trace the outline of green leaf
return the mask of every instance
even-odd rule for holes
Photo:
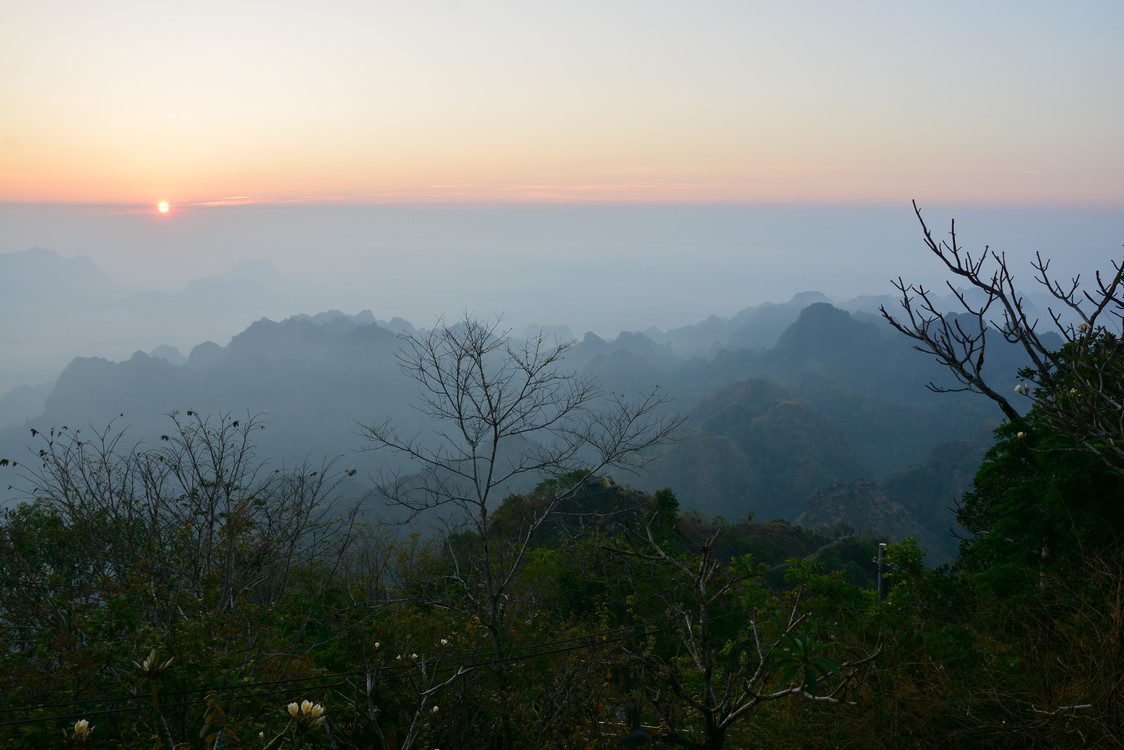
[[[817,695],[818,689],[817,674],[815,669],[810,665],[805,667],[804,674],[805,691],[813,696]]]

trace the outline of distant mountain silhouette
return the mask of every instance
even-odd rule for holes
[[[166,415],[174,410],[263,414],[272,427],[261,436],[261,448],[280,461],[297,462],[310,455],[348,455],[355,447],[356,419],[372,420],[386,414],[407,414],[415,390],[400,372],[393,355],[398,345],[396,334],[373,323],[358,323],[346,316],[326,316],[318,324],[307,318],[293,318],[279,323],[261,319],[234,338],[226,348],[210,342],[196,346],[182,366],[139,352],[121,363],[98,358],[77,358],[63,371],[34,422],[40,426],[67,425],[102,426],[117,418],[139,437],[165,432]]]
[[[35,297],[42,298],[42,289],[48,289],[50,294],[90,296],[105,294],[116,286],[98,267],[93,260],[86,256],[65,257],[45,248],[33,248],[22,252],[0,253],[0,292],[7,296],[31,299]],[[45,286],[38,286],[41,281]]]
[[[99,358],[77,358],[61,373],[52,392],[46,399],[44,417],[54,423],[62,424],[100,426],[112,420],[126,408],[133,414],[159,414],[168,412],[168,397],[172,394],[184,394],[193,390],[184,370],[162,359],[152,357],[137,351],[129,360],[117,363]]]
[[[675,398],[673,409],[691,414],[680,436],[646,474],[617,479],[650,490],[672,486],[684,507],[737,520],[751,514],[762,520],[824,517],[822,497],[868,497],[870,492],[821,495],[832,487],[856,487],[855,482],[870,482],[901,508],[901,524],[914,523],[934,548],[949,549],[950,506],[978,463],[980,447],[937,449],[978,433],[998,413],[986,399],[963,394],[936,395],[924,388],[928,381],[948,382],[945,370],[869,314],[850,314],[809,293],[783,305],[750,307],[730,320],[709,319],[693,329],[711,355],[685,356],[670,334],[626,332],[609,341],[590,333],[568,351],[562,367],[596,377],[606,390],[631,396],[658,386]],[[361,452],[357,424],[393,419],[405,433],[428,437],[435,427],[410,406],[417,397],[417,385],[400,372],[395,355],[401,345],[399,334],[416,331],[407,320],[378,321],[369,310],[353,315],[331,310],[277,321],[264,318],[249,325],[224,346],[209,341],[193,347],[185,362],[174,347],[161,346],[118,362],[96,357],[77,357],[63,371],[47,397],[42,390],[22,390],[0,404],[0,456],[18,458],[27,451],[27,424],[37,427],[129,425],[131,439],[150,440],[166,430],[167,413],[176,410],[264,415],[270,426],[260,437],[259,453],[278,463],[300,462],[311,456],[344,456],[349,465],[371,471],[391,457]],[[996,346],[990,366],[1013,374],[1021,363],[1014,347]],[[738,348],[729,342],[764,341],[772,327],[792,315],[771,348]],[[43,403],[41,414],[16,405]]]
[[[265,311],[299,305],[306,287],[288,280],[267,261],[240,261],[229,274],[198,279],[168,280],[179,292],[133,291],[109,277],[88,257],[65,257],[46,249],[36,248],[22,252],[0,253],[0,319],[21,321],[19,326],[4,326],[0,331],[0,396],[16,385],[54,380],[74,356],[124,358],[137,349],[150,350],[165,343],[184,348],[198,341],[198,332],[207,331],[209,335],[232,335]]]
[[[148,352],[149,356],[167,361],[171,364],[179,366],[185,364],[187,360],[176,347],[165,344],[159,346]]]
[[[38,417],[43,414],[45,401],[55,387],[54,382],[35,385],[21,385],[12,389],[0,398],[0,427],[9,426],[23,426],[28,420]]]
[[[0,254],[0,318],[6,322],[0,329],[0,395],[17,385],[39,383],[55,379],[68,360],[76,355],[94,353],[82,350],[76,332],[86,332],[89,323],[96,321],[96,316],[77,316],[75,309],[95,310],[120,290],[88,257],[64,257],[40,247],[21,252]]]
[[[816,302],[827,302],[829,298],[818,292],[802,292],[783,303],[766,302],[756,306],[743,309],[730,318],[712,316],[699,323],[670,330],[665,333],[656,329],[650,329],[644,332],[651,339],[661,344],[666,344],[677,354],[688,357],[712,356],[718,348],[751,349],[770,349],[787,327],[793,323],[804,308]]]

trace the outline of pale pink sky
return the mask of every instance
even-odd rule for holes
[[[1124,44],[1124,2],[827,2],[533,0],[370,2],[79,2],[6,3],[0,18],[0,201],[127,204],[303,201],[409,202],[446,201],[901,202],[911,199],[1011,205],[1124,205]]]

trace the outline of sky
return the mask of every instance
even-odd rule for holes
[[[159,344],[223,343],[254,320],[336,308],[430,325],[441,315],[503,315],[516,330],[537,323],[599,333],[676,327],[813,289],[837,298],[892,292],[892,278],[941,283],[940,269],[924,253],[910,201],[916,199],[939,234],[954,217],[968,246],[1009,251],[1027,285],[1034,251],[1056,260],[1062,275],[1108,268],[1124,242],[1124,4],[1115,0],[949,2],[678,0],[423,0],[336,2],[166,0],[83,2],[9,0],[0,5],[0,260],[41,247],[68,259],[87,258],[110,279],[97,288],[113,296],[92,315],[90,290],[62,294],[29,278],[0,278],[0,320],[38,320],[0,334],[0,392],[15,383],[48,381],[73,355],[121,358]],[[232,302],[214,289],[244,290],[235,277],[251,277],[257,289]]]
[[[166,199],[174,208],[245,202],[615,201],[620,202],[898,202],[910,199],[977,204],[1124,205],[1124,44],[1124,5],[1114,0],[947,2],[688,0],[566,0],[291,2],[285,0],[97,2],[11,1],[0,12],[0,202],[128,204],[148,209]]]

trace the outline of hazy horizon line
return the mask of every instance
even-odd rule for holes
[[[257,207],[370,207],[464,208],[483,207],[509,208],[516,207],[656,207],[665,208],[671,206],[694,207],[708,206],[737,208],[786,207],[851,208],[862,209],[903,207],[911,212],[914,201],[921,207],[947,208],[953,206],[975,210],[993,209],[1124,211],[1124,205],[1112,200],[1090,202],[1086,200],[1063,201],[1053,200],[1029,201],[1022,199],[959,202],[945,198],[932,199],[912,198],[897,200],[838,199],[732,199],[639,199],[575,198],[555,199],[533,198],[503,200],[492,198],[447,198],[396,200],[374,199],[352,196],[304,196],[289,198],[265,198],[254,196],[233,196],[222,198],[182,200],[159,198],[149,201],[0,200],[0,206],[27,208],[125,209],[145,213],[154,213],[156,204],[167,199],[173,210],[219,209]]]

